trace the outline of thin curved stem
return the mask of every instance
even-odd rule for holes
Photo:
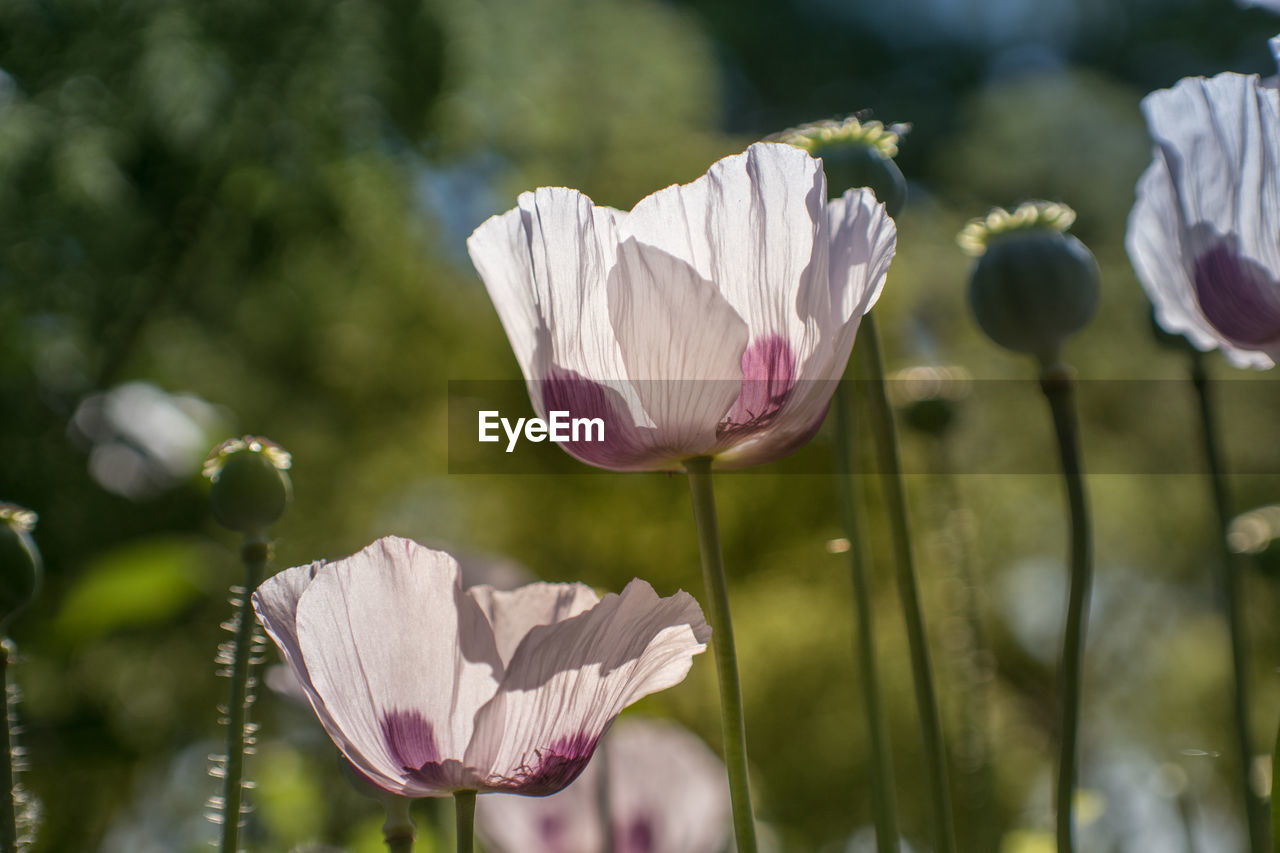
[[[222,853],[238,853],[244,788],[243,780],[248,705],[252,702],[250,683],[256,618],[251,605],[250,596],[262,579],[268,556],[268,543],[265,533],[247,533],[242,550],[242,558],[245,569],[244,587],[239,596],[235,618],[235,636],[232,649],[231,685],[227,708],[228,737],[222,803]]]
[[[1216,516],[1218,545],[1221,553],[1215,568],[1215,583],[1219,600],[1229,631],[1234,726],[1238,756],[1238,781],[1244,798],[1251,853],[1264,853],[1267,847],[1265,806],[1255,791],[1250,778],[1250,765],[1253,752],[1250,740],[1246,638],[1246,629],[1240,603],[1240,559],[1227,545],[1227,532],[1232,517],[1231,498],[1226,479],[1213,399],[1202,352],[1193,351],[1191,358],[1191,379],[1196,391],[1201,428],[1202,447],[1209,472],[1212,496]]]
[[[3,804],[0,804],[0,853],[14,853],[17,849],[17,812],[15,794],[15,775],[13,765],[13,745],[12,741],[8,681],[8,665],[10,661],[11,646],[10,641],[6,640],[0,646],[0,690],[2,694],[3,725],[0,729],[3,739],[0,748],[3,752],[3,757],[0,761],[0,784],[3,788]]]
[[[700,457],[686,461],[705,584],[709,619],[712,629],[712,642],[720,690],[725,760],[729,778],[735,835],[739,853],[755,853],[757,846],[749,789],[744,715],[729,605],[729,601],[711,479],[710,457]]]
[[[1070,568],[1068,602],[1060,667],[1060,736],[1058,773],[1055,792],[1057,846],[1059,853],[1074,851],[1073,801],[1077,783],[1079,717],[1086,625],[1092,575],[1092,554],[1090,522],[1083,481],[1074,398],[1074,379],[1070,369],[1059,365],[1047,365],[1042,369],[1040,382],[1052,414],[1068,501],[1070,521]]]
[[[474,853],[474,817],[476,801],[476,791],[454,791],[456,821],[457,853]]]
[[[917,582],[895,426],[885,391],[882,357],[873,314],[863,316],[854,352],[860,377],[867,386],[867,401],[878,458],[882,469],[881,481],[889,517],[895,556],[896,576],[908,637],[914,685],[922,735],[929,806],[933,826],[934,844],[937,853],[956,852],[951,800],[941,719],[933,679],[927,636]]]
[[[382,801],[387,815],[383,825],[384,840],[388,849],[388,853],[412,853],[416,836],[416,831],[411,815],[411,800],[405,797],[391,796],[383,796]]]
[[[878,853],[897,853],[899,835],[894,788],[893,767],[882,709],[877,668],[871,593],[867,575],[868,556],[853,479],[852,446],[855,433],[849,389],[842,381],[835,392],[834,407],[836,420],[835,459],[843,523],[850,545],[850,568],[854,603],[855,645],[867,732],[872,754],[871,795]]]

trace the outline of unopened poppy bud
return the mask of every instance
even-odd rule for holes
[[[968,296],[971,309],[982,331],[998,344],[1012,350],[1034,355],[1047,365],[1056,361],[1062,344],[1091,320],[1099,301],[1100,277],[1096,259],[1084,244],[1065,232],[1075,218],[1074,211],[1064,205],[1045,202],[1022,203],[1013,213],[997,208],[984,218],[971,221],[956,238],[962,249],[978,258],[971,273]]]
[[[905,203],[907,191],[905,178],[893,159],[897,152],[899,139],[908,129],[907,125],[897,124],[887,128],[879,121],[862,122],[853,116],[843,120],[815,122],[786,130],[772,136],[768,140],[797,146],[822,159],[830,196],[837,197],[850,188],[866,187],[871,189],[891,217],[897,217]]]
[[[40,585],[43,571],[40,553],[31,536],[37,517],[34,512],[9,503],[0,503],[0,632],[6,631],[10,620],[33,600]]]
[[[291,455],[278,445],[262,437],[246,436],[225,441],[212,452],[205,463],[203,473],[212,480],[210,497],[215,518],[225,527],[241,532],[262,531],[280,518],[292,496],[291,482],[286,470],[291,466]]]

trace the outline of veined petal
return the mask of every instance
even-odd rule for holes
[[[537,310],[537,293],[533,278],[530,236],[530,214],[522,205],[503,214],[492,216],[478,227],[467,240],[468,252],[489,293],[522,372],[530,382],[535,375],[534,355],[542,322]]]
[[[498,653],[505,668],[520,642],[535,626],[555,624],[593,608],[601,600],[590,587],[580,583],[534,583],[506,591],[498,590],[486,585],[471,587],[468,592],[477,602],[493,629]]]
[[[1195,286],[1182,258],[1193,253],[1183,248],[1177,196],[1163,158],[1158,156],[1144,172],[1137,185],[1137,198],[1128,220],[1126,236],[1126,248],[1139,280],[1153,305],[1158,323],[1168,332],[1185,336],[1201,352],[1219,348],[1236,366],[1264,368],[1272,365],[1271,359],[1263,353],[1237,348],[1224,338],[1204,317],[1197,302]]]
[[[350,557],[327,565],[304,591],[297,604],[297,638],[313,684],[335,724],[361,753],[347,756],[361,771],[369,772],[357,757],[373,755],[383,776],[398,773],[405,794],[423,796],[473,786],[474,773],[459,762],[471,737],[475,711],[493,696],[502,672],[491,627],[477,603],[461,589],[457,564],[451,556],[396,537],[387,537]]]
[[[827,299],[826,183],[820,162],[794,146],[758,142],[741,154],[721,159],[702,177],[689,184],[669,187],[642,200],[619,224],[619,239],[632,238],[688,262],[701,277],[713,283],[730,305],[748,324],[751,342],[778,337],[788,342],[798,360],[803,360],[815,342],[825,307],[815,317],[806,312],[813,302]]]
[[[343,753],[376,784],[388,790],[399,790],[402,786],[402,775],[379,740],[365,744],[363,748],[352,740],[336,722],[314,685],[298,640],[296,620],[299,600],[316,575],[324,570],[325,562],[318,561],[308,565],[283,570],[265,581],[251,596],[254,609],[267,632],[278,646],[292,675],[288,676],[290,688],[301,692],[316,714],[323,727]]]
[[[466,757],[468,766],[490,768],[487,788],[541,796],[559,790],[576,778],[590,758],[600,737],[623,708],[647,694],[678,684],[688,672],[693,655],[703,652],[711,633],[696,602],[686,592],[662,599],[643,581],[633,580],[620,595],[610,594],[591,610],[555,624],[533,628],[520,644],[510,662],[497,695],[477,714],[475,736]]]
[[[873,307],[881,292],[896,249],[896,224],[869,189],[851,189],[828,204],[830,246],[829,261],[829,292],[824,299],[812,294],[813,301],[801,311],[815,316],[824,309],[829,312],[821,337],[800,365],[793,387],[766,428],[725,449],[717,461],[719,467],[732,468],[761,464],[782,457],[809,441],[821,426],[837,383],[844,374],[862,316]]]
[[[706,453],[715,446],[717,426],[740,394],[741,364],[749,333],[746,324],[709,281],[705,280],[687,263],[663,251],[628,239],[619,248],[617,262],[608,280],[609,311],[630,381],[654,429],[658,452],[671,462]]]
[[[1257,77],[1222,73],[1211,79],[1187,78],[1174,87],[1149,94],[1141,104],[1168,178],[1149,170],[1138,187],[1149,208],[1134,213],[1147,232],[1131,241],[1141,249],[1159,240],[1161,233],[1176,229],[1177,242],[1164,250],[1178,250],[1185,274],[1178,286],[1189,286],[1204,334],[1230,343],[1236,350],[1273,355],[1280,348],[1280,217],[1280,93],[1261,85]],[[1143,277],[1162,263],[1146,257],[1138,271]],[[1167,299],[1162,303],[1162,319],[1179,320]],[[1152,224],[1152,215],[1175,221]],[[1233,359],[1259,363],[1236,352]],[[1151,293],[1158,283],[1145,281]],[[1165,195],[1171,187],[1173,203]],[[1194,342],[1205,344],[1205,335]]]

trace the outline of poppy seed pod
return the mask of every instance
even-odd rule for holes
[[[292,496],[291,484],[287,471],[291,463],[290,453],[267,439],[251,436],[226,441],[214,450],[206,461],[203,473],[212,480],[210,498],[214,515],[218,522],[229,529],[245,533],[265,529],[280,518]]]
[[[1074,219],[1074,212],[1062,205],[1039,202],[1021,205],[1013,214],[998,208],[983,220],[974,220],[961,232],[958,241],[967,252],[979,255],[970,276],[968,299],[972,311],[983,332],[999,345],[1014,351],[1031,354],[1047,364],[1055,362],[1063,342],[1090,321],[1099,302],[1100,276],[1095,257],[1078,239],[1063,232]]]
[[[825,121],[802,125],[776,134],[768,139],[803,148],[813,156],[822,158],[829,188],[837,194],[848,188],[865,187],[871,189],[877,200],[884,204],[888,216],[896,218],[905,204],[907,193],[905,178],[893,159],[897,152],[898,139],[909,127],[901,124],[886,128],[878,121],[863,122],[851,117],[840,121]]]
[[[36,520],[35,513],[12,504],[0,503],[0,632],[4,632],[12,618],[32,601],[39,588],[42,576],[42,562],[40,554],[30,534]]]

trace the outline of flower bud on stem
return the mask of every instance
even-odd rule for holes
[[[379,798],[384,805],[386,816],[383,826],[384,839],[389,853],[412,853],[416,836],[416,830],[411,815],[411,800],[404,797],[387,796]]]

